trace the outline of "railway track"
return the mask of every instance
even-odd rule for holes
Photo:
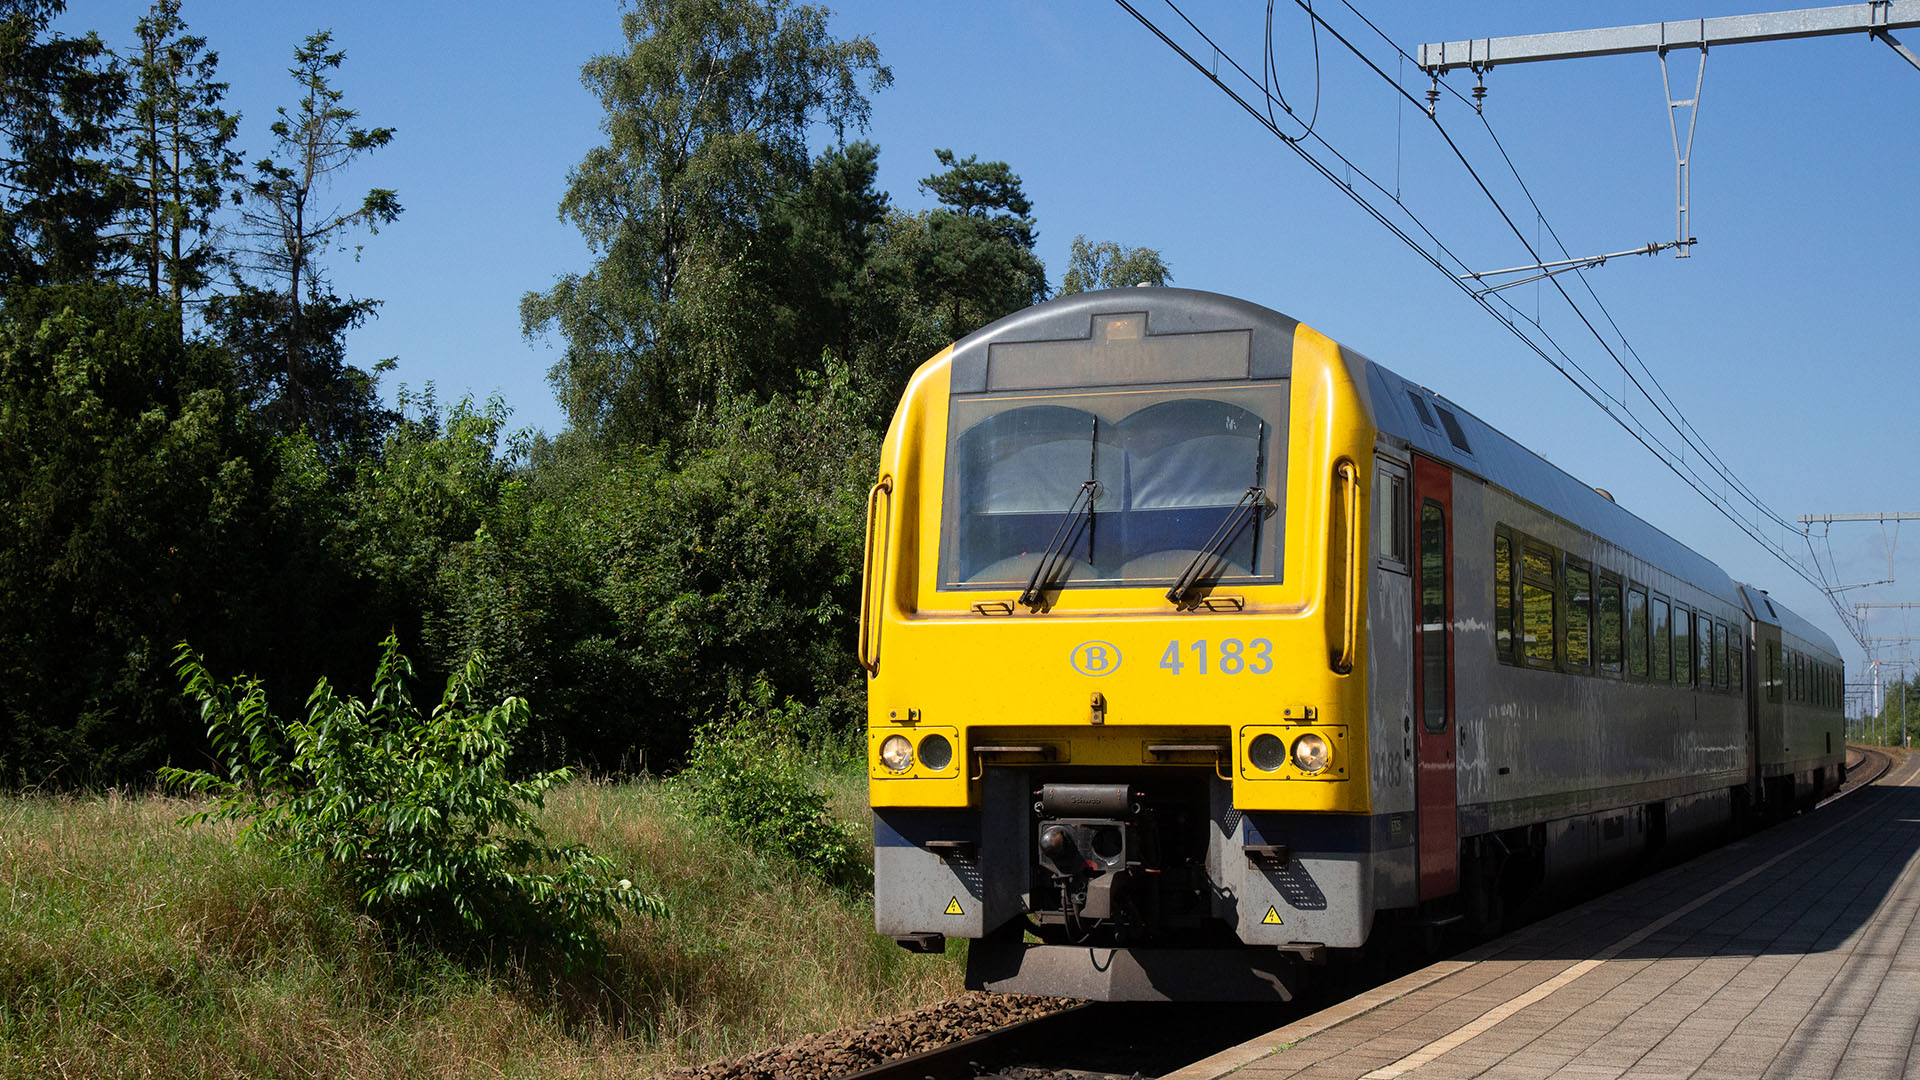
[[[1820,804],[1824,806],[1876,781],[1887,772],[1892,763],[1892,756],[1881,749],[1862,746],[1848,745],[1846,756],[1846,778],[1841,789]]]
[[[1325,1002],[1263,1005],[1091,1003],[1009,1026],[916,1055],[896,1059],[847,1076],[841,1080],[1127,1080],[1164,1074],[1310,1013]]]

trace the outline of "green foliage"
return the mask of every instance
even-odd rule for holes
[[[192,818],[245,822],[244,834],[295,860],[318,859],[334,870],[373,915],[403,929],[467,943],[505,940],[551,953],[571,963],[598,957],[602,924],[617,924],[620,909],[660,914],[661,902],[614,878],[610,862],[578,845],[550,845],[532,817],[549,789],[573,776],[564,768],[518,780],[508,778],[508,759],[515,739],[528,723],[528,707],[519,697],[483,708],[478,696],[482,668],[476,657],[450,679],[438,705],[424,715],[412,702],[408,686],[412,667],[391,635],[383,644],[369,702],[341,697],[324,678],[314,687],[305,721],[280,722],[272,716],[260,681],[246,677],[222,685],[183,643],[176,662],[187,696],[199,702],[220,772],[161,769],[160,777],[168,786],[214,797],[214,804]]]
[[[126,74],[110,62],[104,45],[94,32],[75,39],[49,29],[65,7],[64,0],[3,0],[0,4],[0,141],[7,149],[0,156],[0,287],[89,281],[112,269],[126,246],[107,227],[127,201],[128,182],[112,165],[113,121],[127,94]]]
[[[565,347],[550,375],[574,429],[608,445],[673,438],[684,424],[728,395],[758,390],[749,366],[776,359],[790,371],[818,354],[767,357],[767,342],[753,329],[767,306],[755,242],[776,201],[805,188],[809,162],[806,135],[813,125],[864,128],[870,109],[862,88],[876,92],[892,79],[870,39],[835,40],[828,32],[826,10],[779,0],[638,0],[621,19],[628,49],[592,58],[582,68],[583,81],[605,106],[607,140],[572,170],[559,214],[580,228],[595,262],[585,274],[565,274],[546,292],[526,294],[520,311],[527,334],[557,333]]]
[[[206,39],[186,33],[179,0],[153,0],[149,13],[137,23],[138,51],[129,58],[133,86],[124,115],[129,133],[124,150],[133,187],[127,218],[134,236],[133,261],[151,296],[169,300],[184,334],[183,308],[188,299],[211,285],[213,273],[227,260],[215,239],[215,216],[240,180],[241,155],[230,146],[238,133],[239,118],[220,105],[229,85],[216,80],[218,53],[208,50]]]
[[[230,392],[230,374],[218,350],[177,340],[171,311],[135,290],[102,284],[17,290],[0,310],[0,502],[7,524],[0,532],[0,774],[9,782],[107,783],[137,775],[192,738],[191,718],[169,691],[166,644],[190,633],[227,649],[259,628],[250,599],[266,537],[263,480],[272,467],[266,447],[249,433]]]
[[[241,225],[247,246],[241,261],[267,284],[265,289],[241,287],[217,309],[213,322],[220,339],[234,350],[256,411],[277,432],[310,431],[330,458],[366,451],[389,419],[377,406],[369,375],[344,361],[342,335],[376,313],[378,301],[337,298],[328,286],[319,255],[358,228],[375,233],[403,212],[393,189],[371,188],[352,209],[332,202],[327,194],[338,175],[356,160],[392,141],[395,129],[357,127],[358,112],[343,105],[343,93],[331,85],[331,74],[345,62],[345,52],[334,50],[330,31],[312,33],[295,51],[292,74],[301,92],[293,108],[279,107],[270,128],[278,156],[257,160]]]
[[[924,178],[920,185],[941,200],[938,208],[914,214],[891,210],[876,231],[871,265],[879,294],[870,308],[876,313],[856,358],[858,369],[878,407],[874,420],[882,426],[915,368],[948,344],[1001,317],[1046,298],[1045,268],[1032,249],[1038,234],[1019,177],[1003,162],[984,162],[940,149],[935,155],[947,171]]]
[[[758,851],[792,858],[828,882],[870,887],[870,869],[859,858],[861,848],[851,827],[827,814],[827,795],[817,784],[821,763],[808,749],[829,742],[825,725],[791,697],[776,705],[772,686],[760,678],[732,708],[696,731],[687,764],[678,779],[691,807]]]
[[[1128,288],[1141,285],[1164,286],[1172,281],[1172,273],[1156,249],[1142,247],[1127,247],[1108,240],[1092,245],[1083,234],[1075,236],[1071,246],[1069,268],[1064,278],[1060,294],[1067,295],[1098,289]]]
[[[504,688],[535,700],[541,713],[566,720],[535,733],[546,753],[616,768],[637,765],[635,750],[656,766],[673,761],[686,746],[689,719],[721,710],[764,676],[778,694],[819,705],[840,722],[853,722],[862,687],[848,629],[858,602],[854,571],[863,537],[864,500],[879,447],[843,369],[787,398],[728,401],[682,456],[644,448],[609,454],[573,437],[534,449],[534,469],[508,483],[486,525],[450,556],[443,585],[450,606],[435,647],[443,654],[479,650]]]

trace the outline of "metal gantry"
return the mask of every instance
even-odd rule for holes
[[[1920,27],[1920,0],[1874,0],[1870,3],[1527,35],[1422,44],[1418,52],[1418,64],[1435,82],[1427,97],[1430,115],[1438,101],[1438,77],[1451,70],[1471,69],[1480,80],[1474,91],[1476,109],[1485,93],[1485,72],[1501,65],[1653,52],[1659,56],[1676,164],[1676,240],[1656,249],[1674,248],[1678,257],[1687,257],[1695,241],[1690,228],[1690,162],[1707,54],[1710,47],[1860,33],[1883,41],[1919,70],[1920,58],[1893,36],[1892,31]],[[1675,49],[1699,51],[1692,98],[1675,98],[1668,70],[1668,54]],[[1688,134],[1684,146],[1678,134],[1683,113]],[[1546,271],[1541,276],[1562,272],[1543,266],[1523,268]]]
[[[1837,612],[1866,653],[1871,654],[1870,644],[1863,627],[1867,609],[1898,607],[1920,607],[1916,604],[1900,602],[1854,602],[1851,620],[1839,598],[1839,593],[1861,588],[1894,584],[1895,555],[1900,522],[1920,520],[1920,512],[1882,511],[1878,512],[1801,515],[1796,520],[1805,527],[1814,524],[1830,526],[1835,523],[1875,522],[1880,524],[1887,543],[1887,573],[1885,578],[1877,581],[1828,585],[1824,587]],[[1812,550],[1812,534],[1808,528],[1807,533],[1810,554]],[[1889,524],[1893,527],[1890,534],[1886,528]]]

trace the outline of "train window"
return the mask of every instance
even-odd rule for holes
[[[1017,587],[1026,583],[1063,524],[1076,525],[1063,535],[1066,564],[1054,580],[1089,585],[1154,585],[1176,578],[1223,524],[1236,522],[1237,532],[1220,543],[1218,578],[1269,581],[1280,578],[1280,521],[1284,510],[1286,382],[1265,382],[1239,386],[1074,394],[960,395],[951,407],[941,568],[942,587]],[[1252,490],[1262,499],[1266,513],[1238,513]],[[1090,511],[1080,495],[1088,481],[1095,483]]]
[[[1793,674],[1795,691],[1794,696],[1795,700],[1805,700],[1805,657],[1797,652],[1794,655],[1794,663]]]
[[[1674,625],[1673,637],[1674,681],[1681,686],[1693,685],[1693,662],[1692,639],[1694,615],[1691,611],[1676,607],[1673,615]]]
[[[1565,574],[1567,663],[1571,669],[1584,670],[1592,665],[1592,611],[1591,568],[1570,558],[1566,562]]]
[[[1524,543],[1522,553],[1522,580],[1521,613],[1524,657],[1529,665],[1552,667],[1556,659],[1556,599],[1555,574],[1556,554],[1552,549],[1531,543]]]
[[[1428,500],[1422,506],[1420,551],[1421,657],[1422,678],[1421,695],[1424,728],[1431,734],[1447,731],[1447,579],[1445,553],[1446,529],[1444,511],[1438,503]]]
[[[1627,594],[1626,636],[1628,671],[1632,677],[1646,678],[1649,672],[1647,592],[1642,586],[1631,586]]]
[[[1729,635],[1731,662],[1731,688],[1737,692],[1743,689],[1745,659],[1744,642],[1743,636],[1738,627],[1730,628]]]
[[[1781,687],[1782,667],[1781,646],[1778,640],[1771,640],[1766,643],[1765,689],[1767,700],[1771,703],[1778,703],[1782,700]]]
[[[1501,662],[1510,664],[1515,662],[1513,645],[1514,635],[1514,581],[1513,546],[1511,538],[1502,531],[1495,536],[1495,578],[1494,617],[1496,654]]]
[[[1457,449],[1464,453],[1473,453],[1463,430],[1454,414],[1448,409],[1436,406],[1435,411],[1444,427],[1450,443]]]
[[[1409,389],[1407,395],[1423,425],[1431,429],[1438,429],[1433,417],[1421,395],[1416,391]]]
[[[1713,688],[1713,619],[1707,619],[1706,613],[1699,613],[1699,617],[1693,620],[1693,671],[1699,672],[1699,689],[1706,690]]]
[[[1623,636],[1621,619],[1622,587],[1619,577],[1601,570],[1597,596],[1598,604],[1596,615],[1599,643],[1599,664],[1603,671],[1615,675],[1621,674]]]
[[[1727,627],[1725,623],[1716,621],[1713,625],[1713,638],[1712,647],[1715,676],[1715,685],[1724,688],[1730,685]]]
[[[1404,572],[1407,559],[1406,478],[1401,466],[1383,460],[1379,462],[1380,475],[1374,495],[1375,523],[1378,555],[1390,568]]]
[[[1650,622],[1651,642],[1650,654],[1651,664],[1651,678],[1659,682],[1670,682],[1672,677],[1672,644],[1669,600],[1656,594],[1651,598],[1651,618]]]

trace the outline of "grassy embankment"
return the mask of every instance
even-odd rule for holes
[[[923,1004],[959,991],[958,957],[914,957],[872,933],[870,902],[834,892],[791,865],[745,852],[710,823],[685,815],[661,783],[576,783],[554,792],[541,821],[552,840],[583,842],[673,907],[667,919],[628,918],[611,940],[612,958],[600,972],[559,978],[518,970],[476,970],[418,946],[396,945],[330,891],[316,868],[287,866],[234,846],[232,825],[177,825],[194,804],[166,797],[9,798],[0,807],[0,1076],[644,1076],[671,1065],[709,1060]],[[864,776],[848,770],[831,778],[835,815],[865,823]]]

